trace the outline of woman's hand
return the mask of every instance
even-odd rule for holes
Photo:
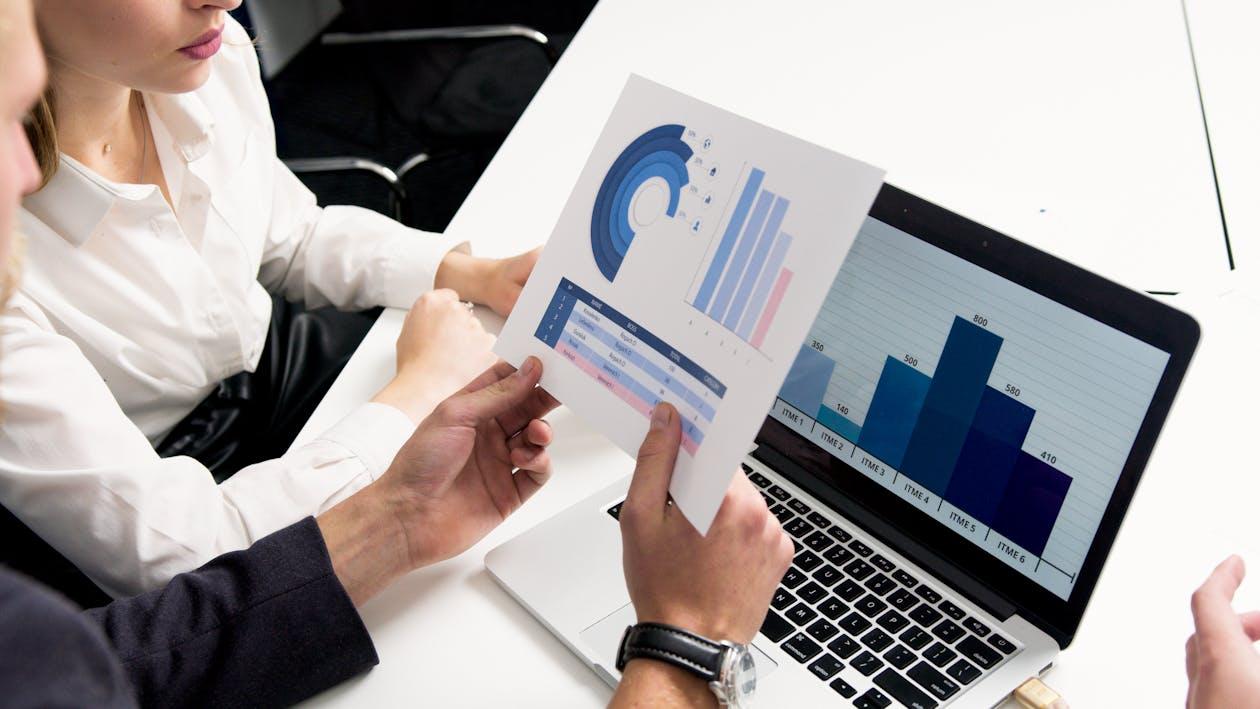
[[[447,254],[438,270],[435,281],[435,287],[453,289],[467,300],[485,305],[506,318],[513,308],[541,253],[541,246],[523,254],[503,259],[485,259],[454,251]]]
[[[454,393],[496,361],[491,351],[495,338],[486,332],[477,318],[452,290],[442,289],[427,293],[419,298],[408,313],[396,345],[397,372],[395,379],[372,400],[394,406],[406,413],[418,424],[440,401]]]
[[[551,429],[541,418],[558,405],[546,391],[537,387],[542,368],[540,361],[530,356],[518,371],[504,361],[496,364],[455,395],[442,402],[409,439],[378,483],[393,504],[406,536],[411,566],[416,568],[449,558],[469,548],[516,510],[546,482],[552,469],[546,447],[551,441]]]

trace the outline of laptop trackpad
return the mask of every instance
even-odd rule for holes
[[[610,676],[615,683],[621,676],[615,669],[615,661],[618,645],[627,626],[635,624],[636,617],[633,605],[627,604],[580,632],[580,638],[593,652],[592,656],[598,666]],[[772,660],[754,644],[752,650],[756,664],[758,681],[761,682],[777,668],[777,664]]]

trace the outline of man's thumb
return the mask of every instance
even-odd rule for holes
[[[679,414],[671,404],[660,401],[653,410],[649,430],[639,450],[635,471],[629,489],[627,502],[646,509],[663,509],[667,499],[669,486],[677,458],[681,437],[681,424]]]
[[[494,380],[476,390],[460,395],[448,401],[455,406],[453,413],[463,424],[476,425],[502,414],[526,401],[541,378],[541,364],[537,358],[530,356],[523,362],[521,368],[512,373]]]

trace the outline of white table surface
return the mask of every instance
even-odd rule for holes
[[[1189,632],[1188,596],[1217,560],[1236,550],[1260,564],[1256,522],[1248,504],[1260,490],[1254,455],[1244,458],[1260,388],[1252,363],[1260,360],[1260,301],[1227,290],[1251,283],[1238,274],[1224,278],[1223,240],[1177,2],[1090,3],[1088,12],[1021,8],[1019,16],[999,2],[937,8],[927,3],[776,2],[603,0],[448,229],[470,239],[479,255],[508,255],[545,241],[628,70],[633,70],[779,128],[886,167],[894,183],[1130,284],[1153,289],[1190,289],[1175,301],[1199,317],[1206,336],[1075,641],[1048,677],[1076,706],[1135,706],[1139,697],[1165,705],[1183,701],[1182,643]],[[312,706],[602,706],[611,693],[585,666],[495,584],[482,565],[485,552],[632,470],[630,459],[562,408],[554,415],[556,476],[528,505],[474,548],[454,560],[411,574],[361,609],[383,662],[374,671],[311,700]],[[390,310],[383,315],[298,438],[307,441],[368,397],[393,375],[393,346],[403,314]],[[1254,581],[1240,596],[1260,608]]]

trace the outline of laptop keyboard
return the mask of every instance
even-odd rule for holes
[[[1018,646],[875,550],[858,537],[746,464],[743,469],[794,542],[795,556],[774,595],[760,632],[856,708],[881,708],[897,703],[916,709],[931,709],[949,701],[1015,653]],[[620,503],[607,510],[615,518],[619,517]],[[858,686],[875,685],[860,693]]]

